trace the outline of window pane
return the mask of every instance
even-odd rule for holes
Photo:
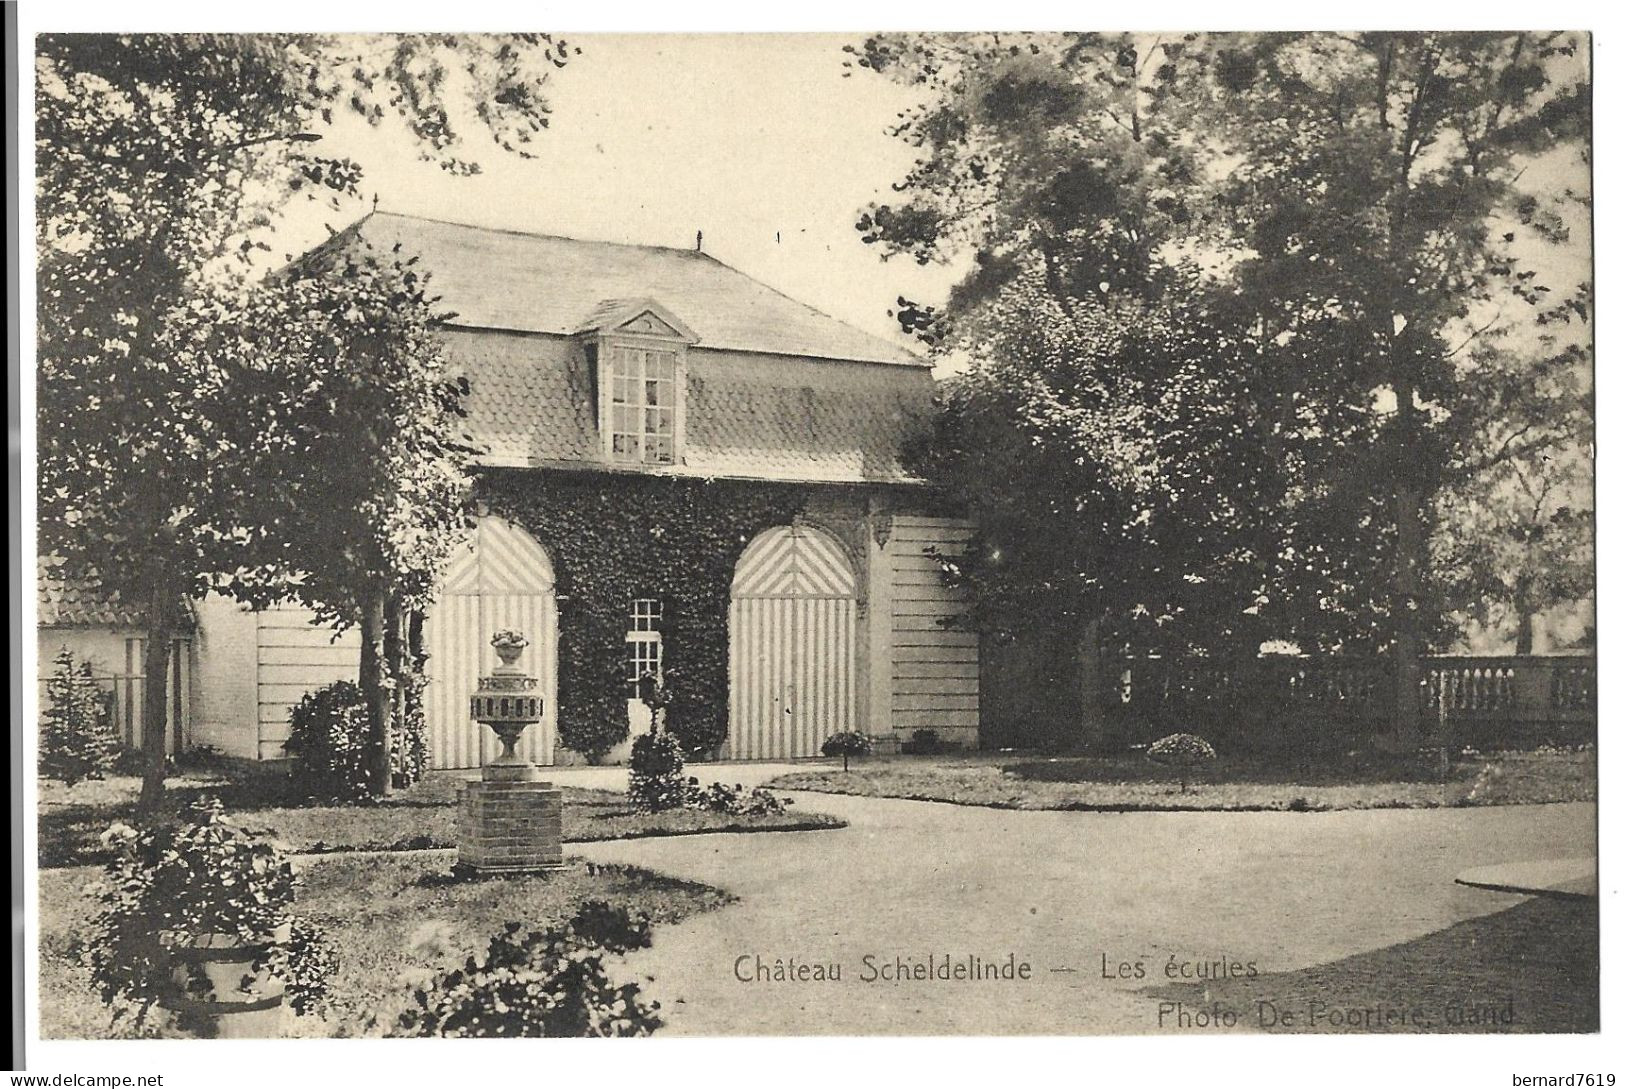
[[[658,599],[638,598],[631,602],[630,630],[626,634],[626,677],[628,698],[638,698],[637,682],[646,674],[662,675],[663,653],[661,635],[654,629],[662,613],[662,602]]]
[[[632,618],[634,632],[649,632],[654,630],[655,622],[659,620],[662,614],[662,606],[658,599],[635,599],[633,603]]]
[[[606,424],[611,436],[611,450],[613,458],[651,464],[675,463],[675,407],[680,393],[676,385],[678,353],[672,351],[624,346],[610,349],[610,413]]]

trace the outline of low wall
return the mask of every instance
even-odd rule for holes
[[[1389,662],[1377,659],[1267,657],[1237,660],[1143,657],[1105,659],[1100,676],[1098,703],[1112,715],[1117,739],[1145,740],[1138,735],[1177,730],[1228,735],[1234,741],[1296,745],[1337,744],[1368,738],[1387,729],[1392,699]],[[1422,659],[1419,728],[1425,738],[1484,748],[1590,743],[1596,740],[1596,659],[1589,655],[1426,656]]]

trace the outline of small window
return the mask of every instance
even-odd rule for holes
[[[629,700],[638,698],[638,681],[647,672],[658,678],[663,676],[663,651],[660,625],[663,618],[663,605],[659,599],[640,598],[633,601],[629,629],[626,635],[627,655],[627,688]]]
[[[617,347],[611,350],[609,415],[610,453],[613,460],[646,464],[671,464],[675,462],[676,413],[678,391],[676,387],[676,354],[675,350]]]

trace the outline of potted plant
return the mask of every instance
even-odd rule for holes
[[[228,822],[217,799],[206,798],[188,807],[180,822],[140,831],[118,824],[103,834],[103,842],[120,850],[107,869],[112,883],[101,899],[105,909],[96,922],[90,956],[93,978],[103,998],[119,1016],[133,1008],[140,1023],[155,1005],[172,1012],[183,1031],[226,1038],[260,1038],[281,1035],[287,1007],[304,1014],[321,1006],[332,967],[332,950],[314,927],[292,915],[295,881],[291,866],[271,844],[259,841]]]

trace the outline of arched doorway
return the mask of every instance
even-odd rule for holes
[[[529,533],[502,518],[481,518],[469,547],[459,552],[449,566],[439,595],[424,624],[430,683],[425,695],[431,767],[450,769],[477,768],[500,752],[500,744],[489,729],[470,719],[467,704],[480,676],[497,663],[489,641],[496,631],[507,629],[519,630],[531,641],[517,663],[528,673],[539,677],[545,702],[543,723],[526,730],[518,752],[535,763],[552,764],[557,718],[557,618],[554,570],[545,550]]]
[[[817,755],[823,740],[833,733],[852,729],[855,717],[856,581],[851,563],[838,543],[825,532],[804,525],[765,530],[746,548],[735,568],[730,605],[730,690],[728,756],[734,759],[780,759]]]

